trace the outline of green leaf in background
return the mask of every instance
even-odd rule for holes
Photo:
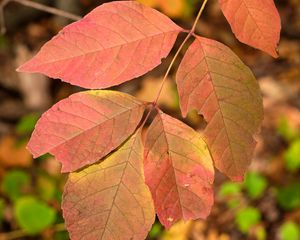
[[[45,174],[46,173],[40,173],[37,178],[37,188],[39,195],[42,199],[47,201],[51,200],[56,199],[58,189],[56,185],[55,179],[50,176]]]
[[[297,183],[293,183],[285,187],[279,188],[277,192],[277,199],[278,203],[283,209],[288,210],[292,210],[296,208],[300,207],[300,184],[298,181]]]
[[[228,182],[226,182],[222,184],[219,191],[219,196],[222,198],[227,198],[226,203],[227,207],[231,209],[238,207],[238,206],[240,202],[238,198],[237,197],[240,193],[241,195],[242,188],[241,190],[242,186],[240,183]]]
[[[265,240],[267,238],[267,234],[265,228],[262,226],[258,226],[255,230],[255,235],[257,240]]]
[[[283,137],[286,141],[290,142],[299,137],[299,131],[296,129],[290,126],[290,125],[287,118],[282,118],[279,123],[277,127],[277,131],[279,135]]]
[[[256,199],[261,198],[267,186],[267,179],[260,174],[255,172],[250,172],[246,174],[244,185],[246,189],[249,196],[253,199]]]
[[[221,185],[219,192],[220,197],[236,196],[237,195],[241,193],[241,184],[233,182],[226,182]]]
[[[63,231],[61,232],[56,232],[54,235],[54,240],[67,240],[71,239],[69,237],[69,235],[67,231]]]
[[[153,239],[158,238],[159,234],[160,236],[163,231],[162,225],[158,222],[155,222],[152,227],[151,232],[150,230],[148,237],[149,235],[150,239]]]
[[[16,127],[16,132],[19,134],[27,134],[31,133],[34,129],[35,125],[39,118],[39,115],[37,114],[30,114],[21,118],[21,119],[18,123]]]
[[[0,224],[4,216],[5,207],[5,203],[4,199],[0,198]]]
[[[238,211],[235,217],[235,222],[239,230],[243,233],[248,233],[251,228],[257,224],[258,224],[261,218],[261,214],[258,209],[252,207],[248,207]]]
[[[300,139],[296,139],[298,140],[293,141],[287,150],[284,155],[285,165],[285,166],[289,171],[293,172],[297,171],[300,167]]]
[[[300,238],[300,229],[298,225],[293,222],[285,222],[280,228],[279,232],[280,240],[299,240]]]
[[[17,200],[24,192],[24,190],[30,186],[30,176],[25,171],[19,170],[12,170],[7,173],[4,177],[2,183],[2,191],[13,201]]]
[[[17,221],[21,228],[25,230],[29,234],[33,235],[39,233],[54,223],[56,218],[56,211],[50,207],[46,204],[33,197],[27,196],[28,197],[23,197],[17,200],[14,211],[15,217]]]
[[[7,38],[3,35],[1,33],[0,38],[0,50],[2,50],[3,48],[3,50],[7,48],[8,47],[8,43]]]

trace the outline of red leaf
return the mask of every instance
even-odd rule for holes
[[[227,20],[231,26],[232,30],[238,39],[242,42],[259,49],[264,51],[268,53],[274,57],[278,57],[277,48],[278,43],[280,38],[280,34],[281,26],[280,17],[273,0],[219,0],[220,5],[223,12]]]
[[[183,123],[161,112],[159,113],[149,128],[147,134],[145,142],[145,172],[146,182],[149,187],[153,197],[157,213],[160,220],[163,225],[168,228],[179,219],[185,220],[202,218],[206,218],[209,214],[213,203],[213,193],[212,186],[214,178],[214,171],[210,155],[206,145],[199,134],[191,128]]]
[[[195,109],[204,116],[208,123],[204,133],[215,163],[217,168],[234,180],[241,180],[252,158],[255,142],[252,135],[257,132],[263,117],[263,106],[258,84],[250,69],[226,46],[218,42],[209,39],[197,37],[186,53],[178,70],[177,77],[177,82],[180,100],[181,111],[185,117],[188,110]]]
[[[99,160],[120,145],[135,130],[141,119],[145,108],[144,103],[137,100],[129,95],[120,92],[95,90],[77,93],[72,95],[56,104],[41,117],[36,126],[29,143],[28,147],[32,154],[36,157],[48,152],[54,155],[62,164],[62,172],[74,171],[86,165],[91,164]]]
[[[160,64],[162,58],[166,57],[173,46],[178,34],[182,29],[170,20],[169,18],[155,10],[133,1],[114,1],[116,2],[107,3],[95,9],[81,20],[66,27],[56,36],[42,47],[39,53],[32,59],[20,67],[17,71],[28,72],[39,72],[53,78],[59,78],[66,82],[86,88],[105,88],[119,84],[144,74]]]
[[[131,239],[136,240],[145,239],[155,219],[155,213],[150,191],[144,181],[143,168],[143,148],[141,142],[140,134],[132,136],[121,148],[106,158],[103,162],[91,166],[79,172],[70,174],[64,191],[62,207],[67,228],[73,240],[82,239],[90,240],[103,239]]]

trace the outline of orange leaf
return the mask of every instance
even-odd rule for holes
[[[91,166],[79,172],[70,174],[64,191],[62,207],[67,228],[73,240],[82,239],[92,240],[95,239],[128,239],[136,240],[145,239],[155,219],[155,213],[150,191],[144,181],[143,166],[143,149],[140,134],[138,133],[130,138],[121,148],[109,156],[102,162]]]
[[[273,0],[219,0],[223,13],[231,26],[232,30],[238,39],[242,42],[259,49],[264,51],[268,53],[274,57],[278,57],[277,48],[278,43],[280,38],[280,34],[281,26],[280,17]]]
[[[145,107],[144,103],[139,101],[132,96],[119,92],[100,90],[92,90],[71,95],[70,97],[61,101],[54,105],[51,109],[44,113],[38,122],[28,145],[29,151],[36,157],[48,152],[54,155],[63,164],[62,169],[63,172],[74,171],[86,165],[94,163],[99,160],[117,147],[130,136],[136,128],[142,117]]]
[[[250,69],[226,46],[213,40],[197,37],[194,42],[189,48],[179,67],[177,75],[177,82],[180,99],[181,110],[184,116],[192,109],[196,109],[199,113],[203,114],[208,123],[204,133],[216,166],[219,170],[234,180],[241,180],[251,160],[256,142],[253,138],[253,134],[257,132],[263,118],[263,106],[258,84]]]
[[[186,221],[192,219],[205,218],[209,215],[213,202],[213,193],[212,186],[214,179],[214,171],[211,158],[209,152],[205,143],[199,134],[191,128],[178,120],[171,117],[161,112],[159,112],[147,131],[145,143],[145,172],[146,182],[149,187],[153,197],[157,213],[161,223],[168,228],[177,221],[181,219]]]
[[[146,6],[154,8],[157,6],[159,0],[137,0],[137,1]]]
[[[32,163],[32,158],[30,154],[26,149],[26,145],[18,143],[18,141],[13,137],[9,135],[0,139],[0,167],[27,167],[31,165]]]
[[[95,9],[81,20],[66,27],[56,36],[42,47],[39,53],[32,59],[20,67],[17,71],[28,72],[39,72],[53,78],[59,78],[66,82],[86,88],[96,89],[114,86],[142,75],[153,69],[161,63],[161,59],[166,57],[173,46],[178,34],[182,29],[174,23],[166,16],[155,10],[133,1],[117,1],[115,2],[107,3]]]
[[[164,13],[171,17],[178,17],[183,15],[186,5],[186,0],[159,0],[159,5]]]

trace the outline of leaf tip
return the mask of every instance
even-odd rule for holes
[[[167,218],[163,221],[160,221],[165,228],[167,230],[168,230],[178,221],[174,220],[174,219],[173,217],[169,217]]]
[[[23,65],[22,65],[17,68],[16,69],[17,72],[23,72]]]
[[[268,54],[272,57],[276,59],[279,57],[279,52],[278,45],[276,46],[275,47],[268,50],[267,49],[263,50],[265,49],[260,49],[262,50]]]
[[[39,154],[35,151],[31,145],[31,142],[29,142],[26,147],[27,150],[31,153],[33,158],[35,159],[39,157],[41,155]]]
[[[186,118],[188,113],[187,110],[187,108],[185,108],[181,107],[181,114],[183,118]]]
[[[279,50],[278,45],[277,45],[272,56],[275,58],[278,58],[279,56]]]
[[[22,73],[30,73],[31,71],[30,64],[27,64],[31,61],[29,61],[25,63],[20,66],[16,69],[17,72]]]

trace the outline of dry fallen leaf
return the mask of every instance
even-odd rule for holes
[[[0,166],[4,168],[11,167],[26,167],[31,165],[33,160],[31,156],[31,155],[26,148],[26,144],[21,144],[12,136],[9,135],[4,137],[0,140]]]

